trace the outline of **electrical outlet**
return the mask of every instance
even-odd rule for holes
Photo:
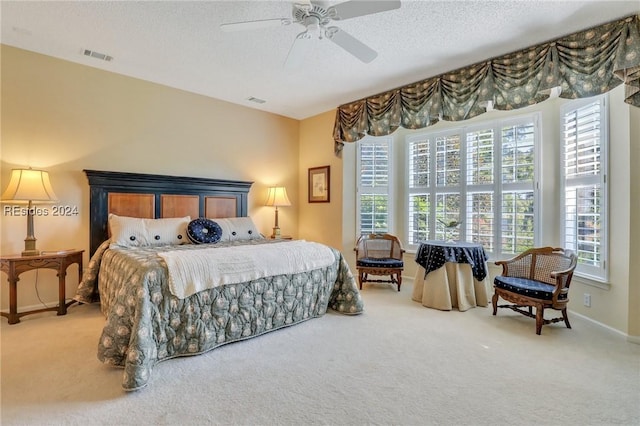
[[[585,307],[591,307],[591,296],[589,293],[585,293],[584,296],[583,303]]]

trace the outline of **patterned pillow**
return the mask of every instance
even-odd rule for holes
[[[187,227],[187,234],[190,241],[195,244],[210,243],[215,243],[219,241],[222,235],[222,229],[217,223],[212,220],[205,218],[199,218],[191,221]]]
[[[146,219],[122,216],[118,216],[114,214],[110,214],[108,220],[111,244],[127,247],[136,247],[160,245],[176,245],[190,243],[187,234],[187,226],[191,220],[189,216],[178,218]]]

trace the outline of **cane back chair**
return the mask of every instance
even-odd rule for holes
[[[359,288],[361,289],[364,282],[374,282],[378,283],[382,282],[396,284],[399,292],[402,283],[403,259],[404,250],[400,241],[396,236],[389,234],[371,234],[361,236],[358,240],[355,248],[356,256],[356,266],[358,273]],[[369,275],[380,276],[389,276],[389,279],[371,279]]]
[[[541,335],[542,325],[563,321],[567,328],[571,328],[567,314],[568,294],[571,281],[577,262],[577,256],[572,251],[559,248],[544,247],[530,249],[509,260],[494,262],[503,268],[502,275],[495,277],[494,282],[495,291],[492,300],[494,317],[498,308],[508,308],[527,316],[536,319],[536,334]],[[547,308],[561,311],[562,317],[550,319],[544,319],[544,311]],[[511,303],[506,305],[497,305],[499,297]],[[535,316],[532,311],[535,306],[536,310]]]

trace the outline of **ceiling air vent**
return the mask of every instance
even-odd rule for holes
[[[84,55],[90,57],[109,62],[113,60],[113,57],[105,54],[94,51],[88,49],[84,49],[83,52]]]

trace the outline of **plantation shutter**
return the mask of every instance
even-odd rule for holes
[[[577,271],[600,278],[605,278],[605,255],[604,232],[606,196],[605,177],[604,169],[605,165],[604,158],[606,142],[604,128],[604,98],[599,99],[565,110],[562,117],[564,202],[563,227],[564,247],[576,252],[578,259]]]

